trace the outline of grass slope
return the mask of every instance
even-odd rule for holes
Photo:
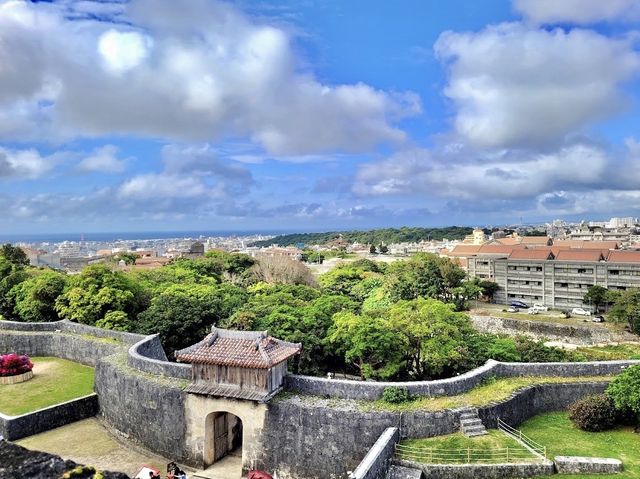
[[[523,432],[534,440],[546,446],[549,458],[560,455],[586,456],[615,458],[623,461],[624,470],[621,474],[609,475],[580,475],[560,476],[574,479],[587,479],[595,477],[599,479],[640,479],[640,435],[634,434],[632,427],[620,427],[610,431],[594,433],[582,431],[574,427],[569,420],[566,412],[554,412],[537,416],[527,421],[520,427]]]
[[[492,380],[465,393],[455,396],[446,396],[433,398],[423,397],[416,400],[398,404],[391,404],[381,400],[370,402],[362,402],[363,408],[369,408],[379,410],[406,411],[420,409],[435,411],[445,409],[451,409],[468,406],[482,406],[494,401],[505,400],[515,392],[526,387],[538,384],[610,381],[612,377],[600,376],[584,377],[525,377],[503,378]]]
[[[408,458],[422,462],[445,463],[466,463],[468,459],[466,450],[471,449],[469,456],[472,462],[507,462],[504,449],[509,448],[512,455],[509,462],[533,462],[539,459],[516,441],[497,430],[488,430],[488,435],[470,438],[458,433],[431,438],[406,440],[400,442],[401,446],[417,448],[430,448],[440,451],[434,451],[432,456],[428,453],[413,456],[418,451],[403,450],[402,454],[412,456]],[[491,453],[500,454],[501,460],[493,459],[497,457]],[[513,455],[517,455],[519,459],[512,459]]]
[[[0,385],[0,412],[5,414],[14,416],[30,412],[93,393],[94,375],[94,368],[63,359],[48,357],[31,358],[34,364],[34,378],[26,382],[12,385]]]

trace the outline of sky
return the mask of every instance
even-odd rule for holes
[[[189,230],[325,230],[397,226],[496,225],[640,215],[640,0],[399,0],[240,0],[233,2],[207,0],[0,1],[0,233],[24,233]]]

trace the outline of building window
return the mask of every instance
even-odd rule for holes
[[[619,275],[619,270],[609,270],[609,274],[614,275]]]

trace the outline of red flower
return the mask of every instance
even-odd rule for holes
[[[10,376],[19,375],[31,371],[33,368],[33,364],[27,355],[19,355],[14,353],[4,355],[0,355],[0,376]]]

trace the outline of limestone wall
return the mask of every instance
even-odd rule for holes
[[[424,479],[507,479],[512,478],[516,479],[532,477],[537,477],[555,474],[554,464],[550,460],[543,463],[527,464],[425,464],[404,460],[394,460],[394,463],[402,466],[422,470]]]
[[[95,416],[98,410],[98,398],[96,394],[92,394],[87,396],[29,413],[18,416],[9,416],[0,414],[0,435],[9,440],[16,440],[71,423],[83,419]]]
[[[502,318],[490,316],[470,315],[471,320],[475,328],[484,332],[511,335],[526,335],[538,339],[544,339],[582,346],[608,343],[640,341],[640,337],[629,332],[614,332],[608,329],[603,325],[581,326],[578,322],[575,326],[523,319],[516,319]]]
[[[398,428],[387,428],[382,434],[355,470],[349,475],[349,479],[385,479],[392,459],[395,453],[395,446],[398,442],[400,438]]]
[[[571,363],[505,363],[489,360],[485,365],[453,378],[431,381],[395,382],[359,381],[321,378],[305,376],[289,375],[285,377],[285,389],[299,393],[327,397],[347,399],[375,400],[381,398],[385,387],[406,387],[413,395],[426,396],[448,396],[461,394],[472,389],[489,377],[540,376],[558,376],[562,377],[583,376],[605,376],[617,374],[631,365],[640,364],[639,360]]]

